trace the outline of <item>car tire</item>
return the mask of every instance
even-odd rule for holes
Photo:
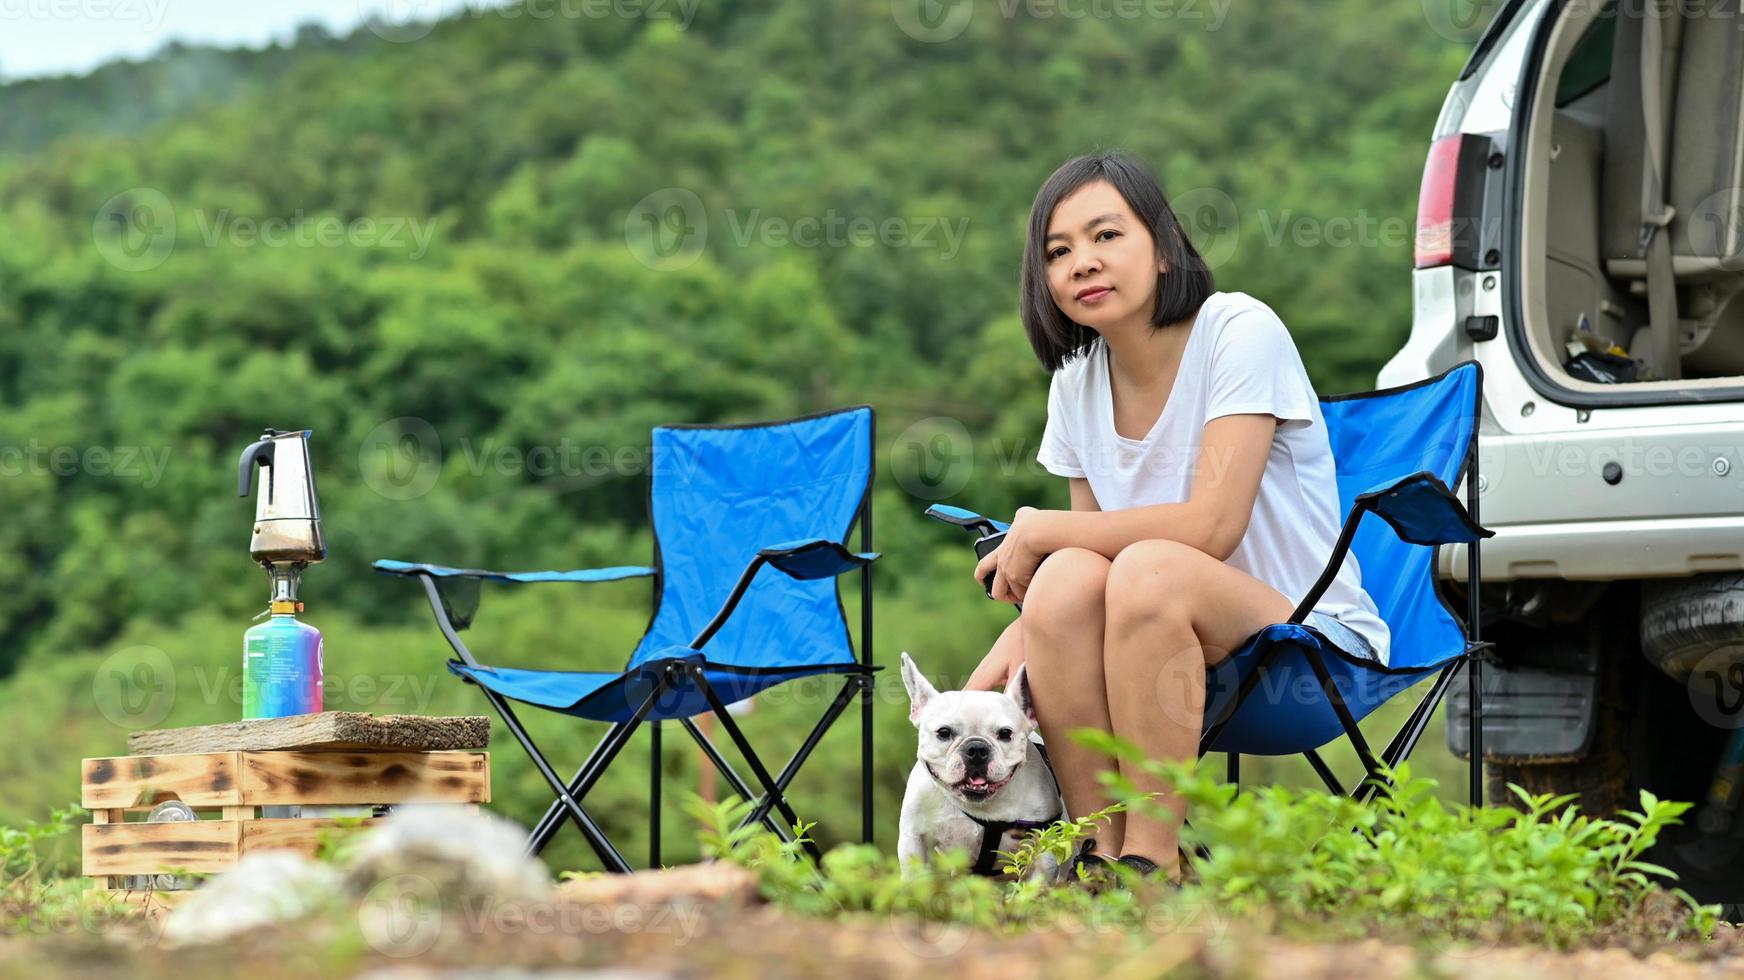
[[[1640,633],[1641,648],[1649,661],[1677,681],[1687,680],[1698,667],[1720,671],[1733,664],[1744,663],[1744,572],[1730,572],[1642,582]]]

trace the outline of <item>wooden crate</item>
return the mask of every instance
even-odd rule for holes
[[[474,810],[490,800],[489,754],[481,751],[248,751],[242,750],[85,759],[81,768],[81,805],[93,811],[95,822],[82,828],[83,874],[101,879],[105,887],[120,888],[120,875],[225,871],[252,850],[289,849],[313,855],[325,835],[357,831],[356,820],[261,818],[258,807],[281,805],[376,805],[412,802],[453,804]],[[165,800],[180,800],[208,820],[145,823],[144,812]]]

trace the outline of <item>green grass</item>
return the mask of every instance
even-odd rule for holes
[[[1567,947],[1597,942],[1706,940],[1712,935],[1718,911],[1671,887],[1671,873],[1639,860],[1661,830],[1690,808],[1642,794],[1640,810],[1610,821],[1581,816],[1569,797],[1525,796],[1522,808],[1444,804],[1433,781],[1400,767],[1394,789],[1369,806],[1323,792],[1276,786],[1242,792],[1185,764],[1145,761],[1135,746],[1087,729],[1078,738],[1171,783],[1196,814],[1183,843],[1207,853],[1191,858],[1187,887],[1178,893],[1134,879],[1129,890],[1098,892],[1021,880],[1022,873],[1043,850],[1064,858],[1096,817],[1056,825],[1007,861],[1020,880],[1002,882],[966,874],[968,854],[947,855],[923,872],[905,878],[892,855],[851,844],[830,850],[818,866],[800,849],[759,828],[734,829],[741,806],[696,807],[708,853],[755,869],[768,899],[796,913],[828,917],[879,914],[1013,931],[1054,924],[1063,916],[1092,924],[1138,930],[1163,906],[1310,934],[1319,940],[1380,935],[1406,942],[1489,944],[1500,941]],[[1652,893],[1666,887],[1687,912],[1672,926],[1652,926],[1639,912]],[[1154,798],[1136,795],[1130,782],[1114,774],[1106,780],[1134,811],[1162,815]]]

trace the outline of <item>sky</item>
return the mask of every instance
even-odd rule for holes
[[[191,43],[260,46],[290,37],[298,24],[315,21],[337,34],[347,32],[373,12],[393,24],[452,12],[450,0],[0,0],[0,76],[9,79],[58,74],[82,74],[110,60],[146,58],[171,39]]]

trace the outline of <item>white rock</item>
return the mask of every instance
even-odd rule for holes
[[[338,870],[289,851],[265,851],[245,855],[231,871],[215,876],[181,902],[164,921],[163,940],[170,945],[211,943],[267,924],[295,919],[337,899],[343,892],[343,878]]]
[[[469,814],[450,805],[409,805],[394,810],[358,842],[351,859],[350,884],[355,891],[364,892],[377,882],[396,875],[413,874],[430,879],[444,896],[462,893],[491,895],[504,900],[547,898],[551,888],[550,874],[542,863],[525,854],[526,830],[507,820],[487,813]]]

